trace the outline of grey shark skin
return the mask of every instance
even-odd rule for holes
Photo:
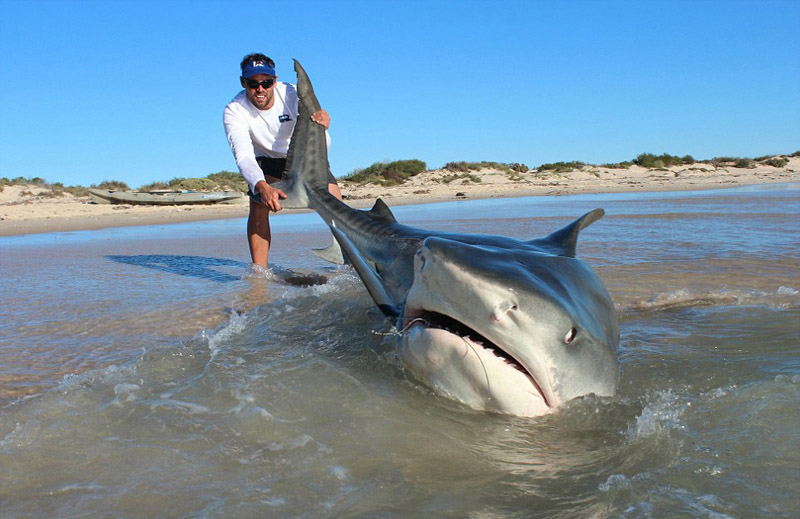
[[[304,69],[295,60],[301,109],[291,143],[286,174],[281,186],[288,195],[282,206],[291,208],[310,207],[322,217],[379,308],[386,316],[397,319],[397,327],[401,332],[400,355],[408,369],[434,389],[475,409],[521,416],[537,416],[552,412],[569,400],[587,395],[614,396],[618,381],[618,325],[613,303],[601,281],[586,264],[574,256],[579,231],[604,215],[599,208],[544,238],[525,241],[499,236],[433,232],[399,224],[380,198],[370,211],[354,209],[327,193],[328,160],[324,129],[309,118],[320,107]]]

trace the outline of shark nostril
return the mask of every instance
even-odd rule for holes
[[[491,318],[495,321],[499,322],[506,315],[512,312],[518,311],[517,305],[510,302],[504,302],[497,306],[491,313]]]

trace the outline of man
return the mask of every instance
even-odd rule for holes
[[[238,167],[249,186],[250,208],[247,226],[248,242],[253,263],[266,269],[271,241],[269,212],[281,210],[280,200],[286,198],[286,193],[270,185],[280,181],[285,168],[287,152],[299,111],[299,101],[295,87],[289,83],[278,82],[273,60],[262,54],[256,53],[245,56],[240,65],[241,71],[240,83],[244,89],[225,107],[223,120],[226,134]],[[330,116],[325,110],[319,110],[312,115],[312,120],[325,127],[328,145],[330,141],[327,131],[330,125]],[[329,192],[341,200],[341,193],[334,177],[329,171]]]

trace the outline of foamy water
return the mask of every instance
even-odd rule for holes
[[[1,239],[0,380],[0,512],[1,517],[631,517],[798,517],[800,366],[800,189],[787,186],[699,193],[585,196],[478,201],[396,208],[397,219],[419,227],[531,237],[544,235],[591,209],[604,206],[608,215],[583,232],[578,250],[607,283],[621,316],[621,381],[617,397],[574,400],[558,413],[534,420],[478,413],[435,395],[408,375],[395,358],[393,329],[374,309],[361,283],[349,270],[329,267],[307,252],[329,240],[315,214],[282,216],[273,220],[276,243],[272,272],[254,272],[247,263],[242,220],[237,220]],[[327,284],[304,287],[289,284],[290,268],[328,277]]]

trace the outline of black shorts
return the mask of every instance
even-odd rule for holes
[[[270,184],[282,180],[286,166],[287,158],[256,157],[257,162],[265,176],[265,180]],[[338,184],[335,178],[329,168],[328,173],[328,184]],[[256,196],[252,192],[248,191],[248,193],[251,197]]]

